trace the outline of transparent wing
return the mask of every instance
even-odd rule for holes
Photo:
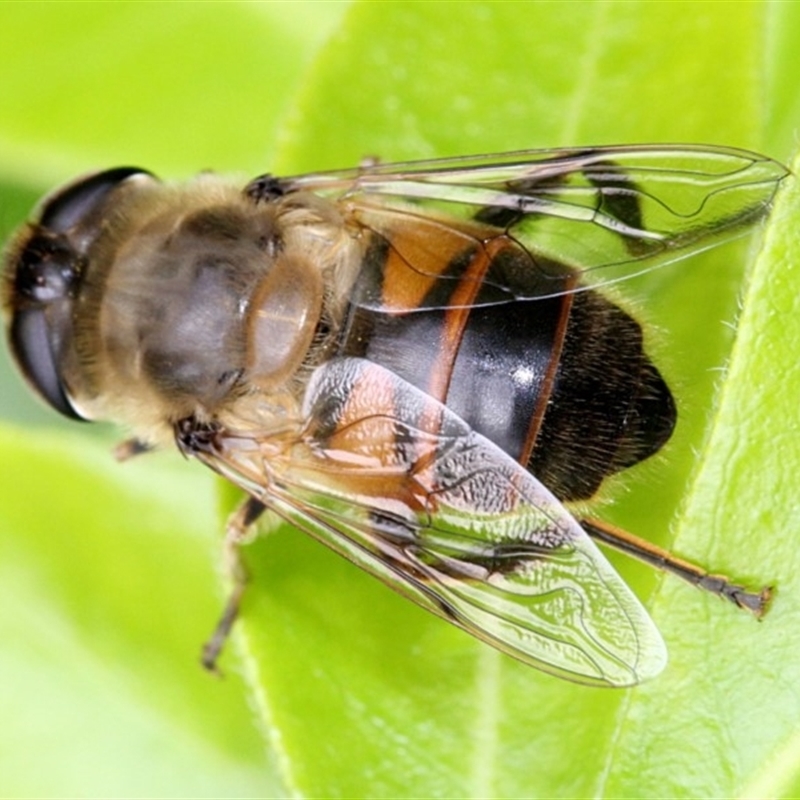
[[[419,604],[501,650],[541,669],[581,683],[617,686],[632,685],[661,671],[666,659],[663,642],[645,610],[572,517],[545,487],[448,409],[383,368],[361,359],[335,359],[316,369],[306,392],[303,433],[270,436],[224,431],[214,453],[199,458],[249,492],[295,526],[307,532]]]
[[[748,151],[722,147],[639,145],[635,146],[517,152],[500,155],[370,166],[345,172],[313,174],[280,180],[285,191],[310,191],[337,201],[349,223],[370,231],[395,259],[374,259],[374,287],[359,300],[361,305],[411,311],[437,304],[437,292],[393,290],[423,276],[437,282],[451,282],[472,274],[485,284],[480,295],[469,302],[476,305],[552,295],[614,282],[690,255],[741,234],[767,212],[776,188],[788,171],[777,162]],[[475,258],[482,258],[492,269],[475,269]]]

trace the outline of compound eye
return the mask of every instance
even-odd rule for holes
[[[54,409],[73,419],[81,419],[70,402],[60,376],[58,355],[62,348],[63,338],[68,328],[73,296],[82,271],[82,265],[64,235],[47,233],[34,234],[18,257],[13,282],[14,311],[9,331],[11,349],[25,377],[32,386]]]
[[[73,419],[83,419],[72,405],[62,373],[62,359],[71,338],[73,303],[78,294],[91,245],[103,229],[103,221],[111,195],[124,181],[136,176],[154,177],[148,171],[132,167],[121,167],[87,176],[58,190],[44,201],[36,221],[29,227],[30,234],[6,269],[11,283],[8,302],[12,315],[9,338],[13,353],[24,375],[34,390],[57,411]]]
[[[36,305],[45,305],[69,296],[75,285],[80,272],[80,266],[77,262],[77,258],[64,238],[45,235],[39,235],[32,238],[18,260],[14,281],[14,291],[16,297],[27,300],[27,304]]]
[[[37,216],[6,256],[5,303],[11,315],[9,338],[12,351],[24,375],[34,390],[56,410],[72,419],[82,419],[70,399],[68,384],[63,373],[71,344],[74,304],[80,293],[82,280],[95,243],[107,227],[106,220],[113,193],[127,180],[143,178],[148,181],[156,181],[150,172],[134,167],[119,167],[87,176],[61,188],[44,200]]]
[[[13,317],[9,332],[10,344],[23,375],[38,394],[54,409],[69,418],[77,420],[85,420],[77,412],[68,398],[61,380],[60,373],[56,360],[54,345],[44,306],[19,309]]]
[[[78,224],[86,224],[97,210],[101,207],[108,194],[126,179],[134,175],[153,176],[148,171],[133,167],[119,167],[92,175],[60,190],[45,202],[40,214],[39,225],[53,233],[65,233]]]

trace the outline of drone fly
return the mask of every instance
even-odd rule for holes
[[[74,419],[116,421],[134,435],[119,450],[123,457],[171,443],[242,488],[249,495],[229,524],[226,547],[233,553],[264,510],[313,536],[423,607],[519,660],[586,685],[626,686],[656,675],[667,661],[664,642],[644,608],[607,562],[593,539],[634,554],[760,615],[770,591],[751,592],[596,519],[578,519],[567,509],[594,496],[604,479],[655,454],[671,436],[677,415],[670,390],[645,352],[640,325],[604,293],[601,287],[696,253],[740,234],[764,217],[786,169],[762,155],[724,147],[640,145],[539,151],[395,164],[282,178],[259,176],[241,190],[208,173],[185,185],[165,185],[144,169],[124,167],[86,176],[50,195],[5,251],[4,298],[11,349],[28,383],[52,408]],[[238,609],[245,578],[240,567],[233,595],[203,657],[212,669]]]

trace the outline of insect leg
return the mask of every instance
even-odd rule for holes
[[[580,521],[585,531],[596,540],[659,569],[674,574],[697,587],[717,595],[752,613],[759,618],[767,611],[772,595],[772,587],[762,587],[759,592],[754,592],[741,585],[733,583],[724,576],[710,573],[701,567],[679,558],[647,541],[597,519],[585,519]]]
[[[135,456],[145,453],[150,452],[154,449],[152,445],[140,439],[134,437],[121,442],[114,448],[113,453],[114,458],[119,462],[124,462]]]
[[[218,673],[217,662],[237,617],[248,579],[247,573],[240,556],[239,546],[248,535],[251,528],[265,510],[264,504],[252,497],[248,497],[237,509],[228,521],[224,545],[224,562],[233,587],[222,613],[209,640],[202,647],[201,664],[209,671]]]

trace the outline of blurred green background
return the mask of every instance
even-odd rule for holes
[[[165,453],[116,467],[107,451],[119,432],[64,424],[34,402],[7,366],[0,377],[0,641],[0,796],[268,797],[524,797],[793,796],[798,790],[799,655],[793,634],[800,612],[795,583],[798,444],[796,345],[796,198],[786,195],[759,263],[744,241],[623,287],[650,325],[649,344],[680,399],[681,425],[665,456],[636,469],[609,491],[604,516],[755,584],[777,580],[779,602],[762,626],[712,599],[615,557],[613,561],[651,608],[670,649],[670,666],[661,678],[634,690],[611,692],[568,685],[511,661],[420,611],[295,532],[281,531],[247,549],[253,581],[234,648],[225,655],[223,681],[202,673],[196,657],[225,596],[217,571],[220,531],[231,500],[200,467]],[[704,142],[753,148],[786,162],[792,158],[800,112],[800,4],[748,2],[577,2],[2,3],[0,9],[0,228],[3,237],[22,221],[42,193],[84,171],[124,164],[136,164],[172,180],[211,168],[244,180],[255,175],[351,166],[370,154],[389,160],[569,145],[659,141]]]

